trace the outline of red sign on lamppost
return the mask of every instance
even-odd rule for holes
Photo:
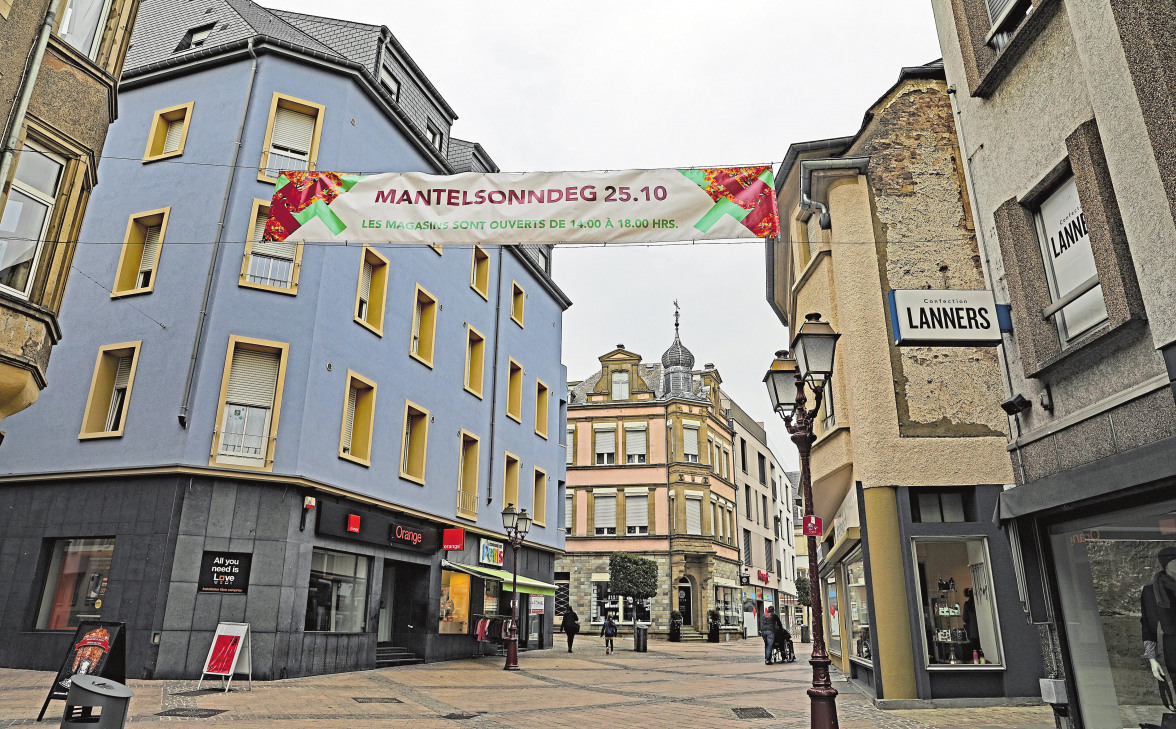
[[[802,528],[804,536],[812,536],[819,537],[823,536],[823,519],[818,516],[812,515],[803,517]]]

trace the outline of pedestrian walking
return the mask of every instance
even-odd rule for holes
[[[777,631],[783,631],[783,627],[779,618],[775,613],[774,606],[767,607],[760,625],[760,634],[764,641],[765,649],[765,665],[770,665],[773,663],[772,656]]]
[[[578,619],[578,615],[572,610],[569,607],[563,615],[562,629],[567,638],[568,652],[572,654],[574,638],[580,630],[580,625]]]
[[[609,613],[605,618],[604,624],[602,626],[600,635],[605,637],[606,655],[611,654],[614,648],[614,639],[618,631],[617,624]]]

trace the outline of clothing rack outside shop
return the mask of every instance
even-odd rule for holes
[[[476,641],[477,649],[476,657],[482,657],[489,654],[485,652],[486,643],[491,643],[494,647],[493,655],[502,656],[506,655],[509,633],[512,620],[512,616],[476,613],[472,615],[476,620],[473,633]]]

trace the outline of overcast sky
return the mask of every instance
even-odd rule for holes
[[[439,3],[356,0],[326,6],[309,0],[261,0],[268,6],[388,26],[460,117],[451,132],[459,138],[480,142],[504,171],[624,169],[773,163],[777,169],[790,143],[855,133],[867,108],[896,81],[901,66],[921,65],[940,56],[929,0],[843,0],[725,3],[672,0],[517,1],[455,0]],[[682,339],[700,365],[714,362],[724,380],[724,389],[756,419],[766,421],[776,454],[791,470],[798,461],[781,422],[772,414],[761,380],[776,350],[787,346],[787,333],[766,303],[762,243],[556,250],[553,277],[574,302],[564,319],[563,360],[573,381],[586,378],[598,368],[597,358],[619,343],[655,362],[673,337],[673,299],[682,304]]]

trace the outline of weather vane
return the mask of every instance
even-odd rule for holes
[[[674,315],[675,323],[675,327],[676,337],[678,332],[679,326],[679,318],[680,314],[679,312],[680,308],[679,303],[676,298],[673,302],[675,309]]]

